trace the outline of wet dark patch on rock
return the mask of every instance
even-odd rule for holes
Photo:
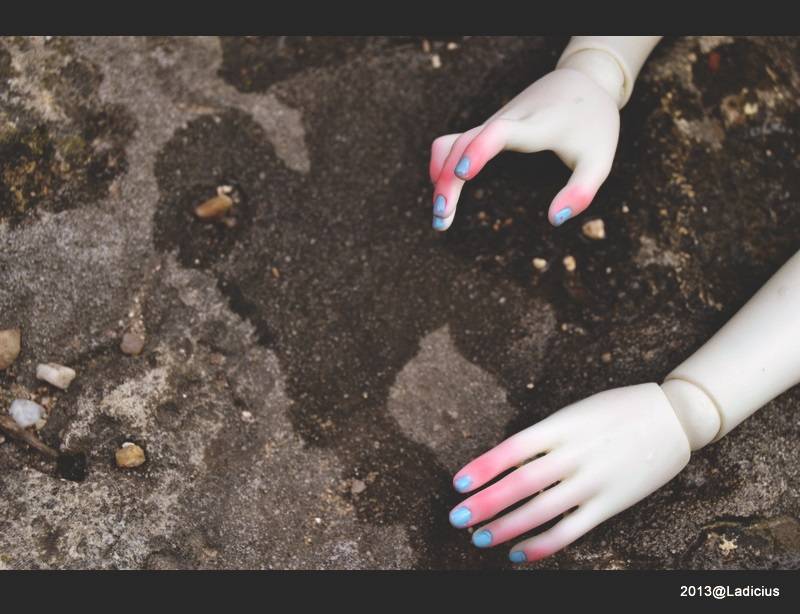
[[[272,84],[290,77],[299,72],[321,66],[329,67],[356,57],[363,52],[369,39],[361,37],[317,36],[280,36],[276,37],[225,37],[221,38],[223,49],[223,64],[220,70],[220,76],[243,92],[262,91]]]
[[[796,60],[798,51],[796,43],[783,38],[776,38],[773,45],[777,50],[770,50],[770,40],[751,41],[746,37],[740,37],[733,42],[720,45],[705,53],[700,54],[693,66],[692,75],[693,81],[700,92],[705,109],[712,114],[721,117],[719,106],[726,96],[752,93],[751,101],[756,101],[755,90],[774,87],[776,83],[786,83],[790,80],[793,70],[793,59]]]
[[[179,194],[223,169],[224,161],[241,159],[241,167],[224,169],[242,181],[251,197],[252,215],[231,249],[215,251],[214,243],[175,232],[179,221],[164,223],[158,249],[177,249],[182,262],[214,272],[235,310],[256,324],[288,373],[293,425],[309,444],[333,449],[356,476],[374,471],[380,477],[352,501],[364,523],[400,522],[421,527],[415,545],[421,567],[501,565],[505,552],[476,552],[460,545],[467,537],[449,528],[446,512],[458,499],[450,494],[450,478],[432,451],[412,442],[385,413],[386,395],[398,372],[417,352],[420,338],[446,323],[463,356],[499,378],[519,413],[507,429],[509,434],[582,397],[610,387],[660,379],[728,316],[715,306],[721,298],[746,297],[755,287],[741,278],[743,270],[763,281],[787,254],[792,233],[770,224],[769,232],[780,237],[748,263],[741,258],[723,266],[709,255],[694,261],[700,234],[684,235],[683,227],[707,228],[699,205],[674,181],[673,172],[703,172],[710,164],[692,157],[699,146],[685,142],[662,107],[661,98],[681,85],[669,80],[641,84],[623,116],[623,129],[615,168],[589,213],[605,219],[608,238],[603,242],[588,242],[576,221],[554,231],[545,218],[548,204],[570,173],[552,156],[502,155],[466,188],[453,229],[438,237],[429,230],[430,188],[425,174],[429,142],[439,134],[470,128],[551,67],[564,40],[507,40],[502,64],[483,63],[498,41],[476,37],[438,70],[429,70],[428,58],[409,45],[392,48],[384,58],[365,60],[354,57],[315,76],[299,72],[276,87],[281,98],[304,111],[311,162],[311,180],[286,172],[251,121],[228,113],[216,129],[209,119],[193,123],[163,150],[158,173],[162,194]],[[526,302],[536,297],[557,306],[559,333],[548,349],[548,361],[534,388],[529,390],[530,356],[513,350],[514,338],[525,330]],[[680,501],[686,492],[666,489],[608,526],[634,523],[661,502]],[[737,475],[705,483],[704,496],[715,497],[736,488]],[[735,225],[712,245],[740,246]],[[545,257],[551,266],[543,274],[530,267],[532,257]],[[686,117],[704,115],[686,92]],[[576,272],[566,271],[560,261],[569,254],[578,261]],[[558,566],[574,559],[566,554],[540,566]],[[609,533],[597,532],[581,543],[596,544]],[[660,164],[672,150],[677,150],[677,162]],[[737,190],[721,179],[713,182],[717,189]],[[382,91],[381,107],[374,105],[374,91]],[[615,357],[609,364],[599,359],[606,351]],[[474,81],[462,79],[467,66]],[[681,325],[680,336],[667,333]],[[437,92],[448,92],[448,105]]]
[[[770,518],[752,518],[722,517],[705,527],[697,538],[684,559],[683,564],[690,568],[702,566],[717,569],[783,569],[795,567],[797,553],[800,548],[800,523],[797,518],[790,516],[778,516]]]
[[[423,37],[400,36],[389,38],[342,36],[272,36],[268,37],[222,37],[223,63],[219,71],[221,77],[242,92],[264,91],[273,84],[290,78],[304,71],[323,67],[329,69],[346,62],[375,55],[388,48],[399,46],[420,46]],[[440,42],[456,40],[461,37],[428,37],[428,40]]]

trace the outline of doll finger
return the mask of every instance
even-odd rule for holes
[[[448,229],[451,225],[453,221],[455,216],[455,211],[449,217],[443,218],[434,215],[432,225],[433,229],[439,231],[444,231]]]
[[[531,562],[545,558],[566,547],[605,520],[600,504],[597,500],[593,500],[570,513],[553,527],[529,539],[515,545],[509,555],[510,560],[515,563]]]
[[[467,180],[474,178],[492,158],[504,150],[510,150],[525,153],[542,151],[551,147],[552,137],[558,126],[556,121],[549,118],[549,113],[547,118],[543,115],[521,121],[504,118],[492,120],[470,143],[454,168],[454,173],[462,179]]]
[[[541,493],[525,504],[494,521],[482,527],[473,534],[473,544],[479,547],[488,547],[503,543],[527,532],[553,519],[586,500],[589,491],[581,482],[574,480],[567,480]]]
[[[613,157],[613,151],[611,155],[592,158],[580,158],[567,184],[556,196],[551,203],[547,217],[554,226],[559,226],[584,211],[591,203],[600,187],[610,173]]]
[[[435,217],[447,218],[454,214],[464,181],[454,174],[454,169],[463,152],[471,141],[480,131],[482,127],[478,126],[460,135],[454,142],[443,166],[435,185],[433,204],[433,213]]]
[[[431,154],[429,168],[429,172],[432,183],[435,183],[439,176],[445,161],[455,141],[461,135],[459,133],[441,136],[434,140],[431,147]]]
[[[496,483],[477,493],[463,502],[452,511],[451,516],[462,520],[468,516],[468,522],[457,525],[458,527],[471,526],[493,517],[506,508],[521,500],[531,496],[560,480],[569,472],[570,468],[564,456],[553,453],[531,461]],[[468,514],[462,510],[467,510]]]
[[[454,477],[453,483],[456,490],[463,493],[471,491],[481,486],[503,472],[552,449],[556,442],[555,430],[544,422],[540,422],[510,437],[466,465]]]

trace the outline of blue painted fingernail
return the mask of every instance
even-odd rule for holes
[[[469,157],[463,156],[458,163],[454,171],[457,176],[465,180],[469,171],[470,166],[470,162]]]
[[[490,531],[486,530],[481,530],[473,534],[472,541],[474,545],[480,548],[484,548],[489,546],[492,541],[492,535]]]
[[[509,556],[510,561],[514,563],[522,563],[526,562],[527,558],[525,553],[521,551],[512,551]]]
[[[467,475],[458,478],[454,483],[455,489],[459,492],[463,492],[467,491],[470,486],[472,482],[472,478]]]
[[[440,217],[444,217],[446,209],[446,201],[445,197],[441,195],[437,195],[434,204],[433,211],[435,215]]]
[[[447,222],[445,218],[434,216],[433,219],[433,228],[436,230],[445,230],[447,227]]]
[[[471,511],[467,508],[462,506],[457,508],[451,512],[449,518],[452,525],[457,528],[461,528],[467,525],[471,517]]]
[[[560,226],[571,217],[572,213],[571,208],[567,207],[557,212],[554,216],[554,221],[556,226]]]

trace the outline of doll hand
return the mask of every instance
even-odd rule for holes
[[[440,137],[433,142],[430,165],[431,180],[435,183],[433,202],[433,228],[444,231],[451,225],[464,181],[474,178],[489,160],[504,150],[528,153],[552,149],[574,172],[566,186],[556,195],[549,208],[548,218],[553,225],[558,226],[587,208],[610,171],[619,135],[619,114],[616,103],[607,92],[586,75],[573,69],[557,69],[535,82],[482,125],[461,134],[453,134]]]
[[[493,546],[510,540],[569,511],[567,515],[551,528],[514,546],[509,558],[516,563],[541,559],[563,548],[606,519],[634,504],[666,483],[687,464],[690,454],[687,438],[671,405],[658,385],[651,383],[605,391],[569,406],[513,436],[471,462],[454,476],[454,486],[460,492],[468,492],[480,487],[508,469],[524,464],[497,482],[468,498],[450,513],[450,522],[458,528],[473,526],[493,518],[505,508],[530,497],[522,506],[480,527],[471,538],[477,547]]]

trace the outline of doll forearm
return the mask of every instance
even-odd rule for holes
[[[570,41],[558,61],[557,68],[570,68],[585,73],[607,91],[616,102],[618,108],[622,108],[630,97],[636,77],[645,61],[653,49],[660,40],[661,36],[574,36]]]
[[[800,252],[798,252],[704,345],[669,374],[662,386],[681,420],[694,449],[720,438],[769,401],[800,382]],[[714,418],[712,409],[718,417]]]

